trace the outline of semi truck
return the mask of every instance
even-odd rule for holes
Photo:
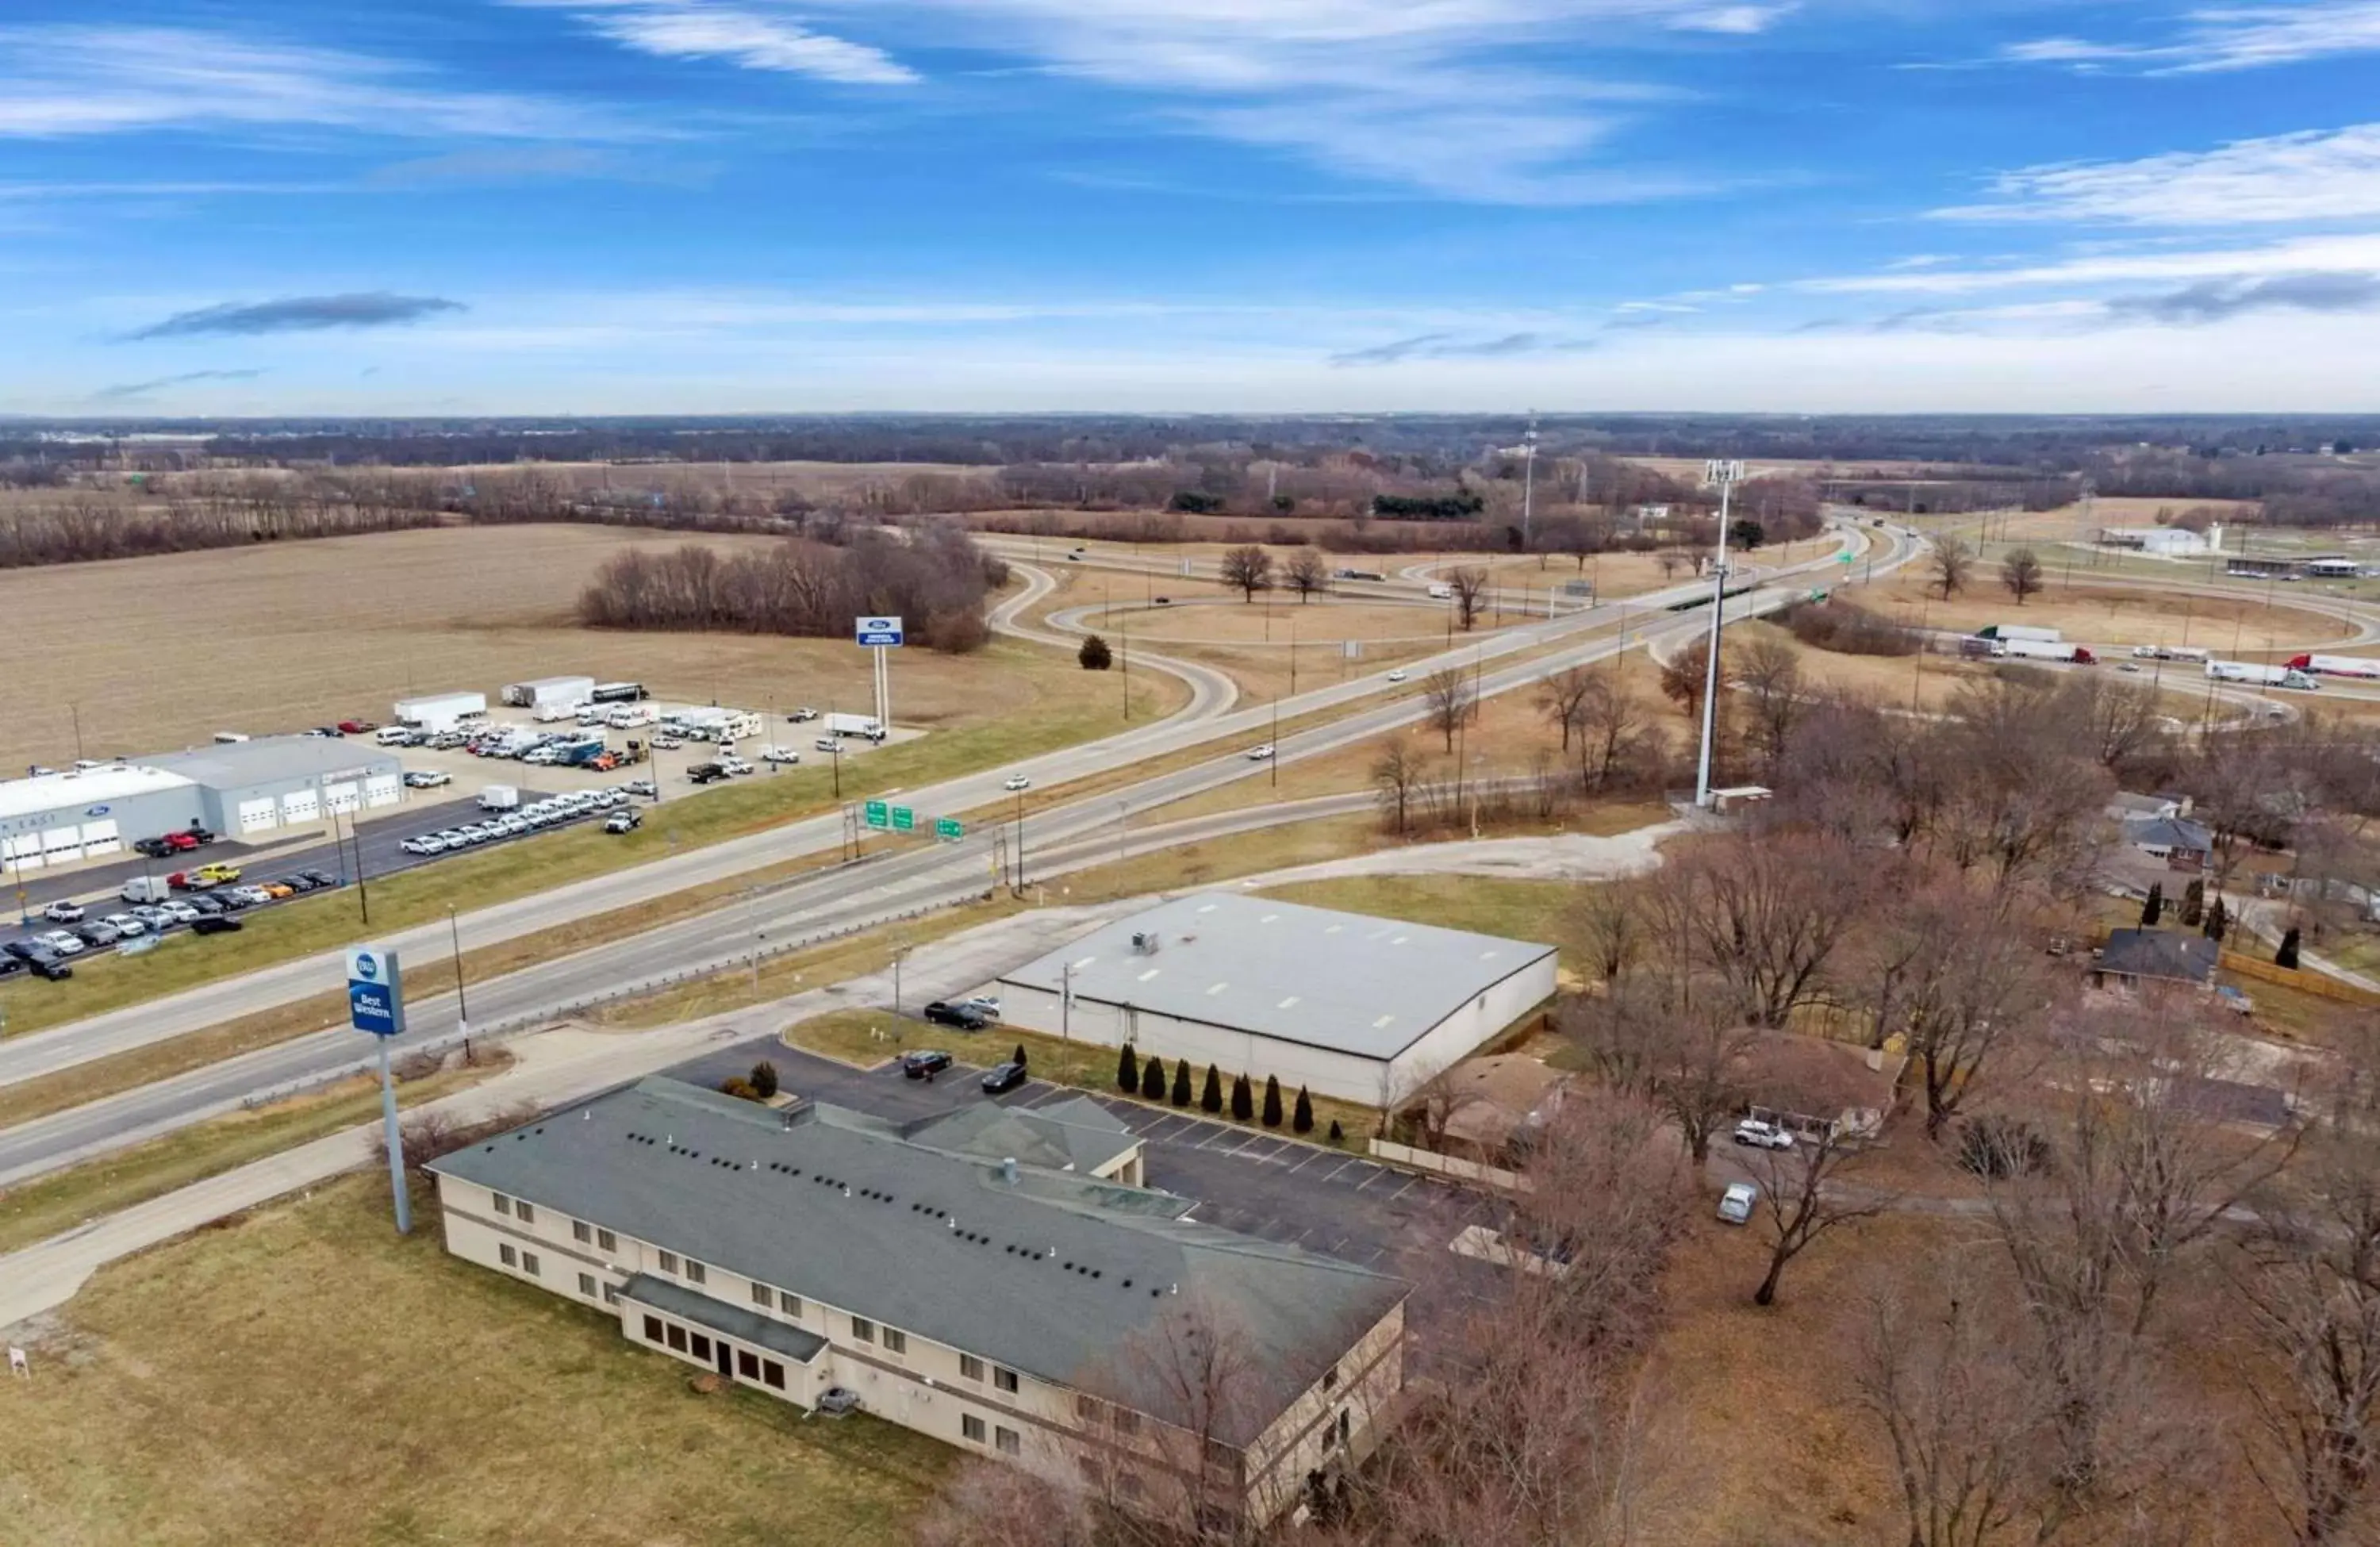
[[[2209,661],[2204,668],[2207,677],[2213,680],[2277,687],[2303,691],[2316,690],[2319,685],[2314,677],[2294,665],[2228,661]]]
[[[2203,664],[2211,659],[2211,652],[2204,648],[2158,645],[2134,646],[2131,652],[2135,658]]]
[[[880,743],[886,738],[887,731],[873,716],[847,713],[831,713],[824,717],[824,728],[828,735],[838,737],[855,737]]]
[[[2364,679],[2380,679],[2380,659],[2317,654],[2301,654],[2287,662],[2288,667],[2303,673]]]
[[[1977,637],[2003,641],[2022,640],[2046,643],[2061,642],[2062,635],[2058,629],[2031,626],[1996,623],[1978,629]]]
[[[1994,640],[1993,653],[1997,657],[2060,662],[2082,665],[2096,664],[2096,658],[2091,651],[2082,646],[2020,638],[2002,638]]]

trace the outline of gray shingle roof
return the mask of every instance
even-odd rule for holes
[[[2103,973],[2205,983],[2210,981],[2220,954],[2217,944],[2200,935],[2155,929],[2125,929],[2112,931],[2096,967]]]
[[[1088,1175],[1133,1149],[1140,1141],[1120,1119],[1087,1098],[1075,1097],[1027,1112],[983,1101],[905,1126],[904,1136],[917,1144],[990,1161],[1013,1158],[1025,1164]]]
[[[1112,1379],[1118,1350],[1154,1332],[1171,1311],[1196,1305],[1245,1341],[1261,1393],[1248,1404],[1248,1439],[1407,1294],[1405,1284],[1346,1263],[1176,1217],[1172,1195],[1028,1169],[1011,1186],[999,1165],[920,1148],[880,1119],[817,1104],[781,1113],[658,1077],[595,1097],[432,1163],[442,1177],[483,1186],[1064,1385]]]
[[[636,1274],[620,1286],[621,1297],[748,1344],[778,1352],[799,1363],[808,1364],[829,1346],[822,1337],[796,1326],[757,1314],[650,1274]]]
[[[2182,818],[2152,818],[2127,822],[2125,830],[2126,840],[2135,847],[2170,848],[2187,852],[2204,853],[2212,850],[2212,834],[2204,825]]]
[[[1210,893],[1187,896],[1114,922],[1003,976],[1000,981],[1057,993],[1069,984],[1075,996],[1376,1058],[1391,1058],[1485,990],[1555,952],[1552,946],[1231,894]],[[1157,939],[1156,952],[1135,950],[1135,933]]]

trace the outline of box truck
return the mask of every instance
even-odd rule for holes
[[[886,740],[887,731],[873,716],[846,713],[829,713],[824,720],[824,728],[828,734],[836,737],[856,737],[877,742]]]
[[[1444,582],[1436,582],[1429,585],[1427,589],[1428,597],[1435,600],[1452,600],[1455,594],[1451,584]]]
[[[2006,641],[2022,640],[2034,642],[2056,643],[2061,641],[2062,634],[2058,629],[2031,626],[1995,623],[1979,629],[1977,637]]]
[[[2276,687],[2298,690],[2316,690],[2319,685],[2313,676],[2292,665],[2228,661],[2209,661],[2205,667],[2205,676],[2213,680]]]
[[[2317,654],[2301,654],[2286,663],[2289,667],[2303,673],[2364,679],[2380,679],[2380,659]]]
[[[168,883],[163,878],[143,876],[128,879],[120,888],[120,896],[125,902],[139,904],[153,904],[164,902],[171,898],[172,893]]]
[[[510,811],[517,809],[521,803],[518,789],[513,786],[492,785],[483,787],[478,798],[480,809],[489,811]]]
[[[583,676],[563,676],[507,684],[501,688],[501,700],[505,705],[534,709],[552,704],[574,706],[588,700],[596,688],[595,678]]]

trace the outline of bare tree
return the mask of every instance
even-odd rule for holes
[[[1408,830],[1409,813],[1416,792],[1427,777],[1426,762],[1401,736],[1390,741],[1371,766],[1371,779],[1379,796],[1384,816],[1391,821],[1396,834],[1402,834]]]
[[[1786,1266],[1812,1245],[1841,1224],[1880,1213],[1892,1205],[1891,1196],[1846,1179],[1846,1172],[1855,1173],[1859,1149],[1838,1136],[1831,1126],[1814,1137],[1803,1137],[1788,1151],[1764,1151],[1755,1169],[1763,1181],[1762,1205],[1769,1239],[1770,1259],[1766,1273],[1755,1293],[1754,1302],[1764,1307],[1773,1304]]]
[[[1226,1537],[1238,1529],[1245,1495],[1244,1457],[1268,1392],[1278,1388],[1277,1372],[1264,1365],[1237,1323],[1196,1294],[1185,1292],[1083,1379],[1087,1402],[1078,1404],[1104,1485],[1102,1492],[1119,1529],[1136,1517],[1157,1526],[1143,1540],[1174,1541],[1184,1526],[1198,1537]],[[1137,1495],[1123,1485],[1126,1468],[1146,1479]]]
[[[1604,884],[1591,884],[1582,889],[1574,912],[1578,935],[1587,943],[1590,965],[1606,983],[1615,981],[1625,972],[1645,944],[1644,933],[1630,894],[1625,889]]]
[[[1925,1096],[1925,1134],[1937,1142],[1951,1117],[1988,1090],[2001,1058],[2019,1049],[2030,1050],[2051,998],[2035,950],[2009,911],[2005,897],[1978,895],[1954,880],[1925,881],[1921,873],[1903,871],[1889,884],[1894,900],[1864,932],[1862,951],[1867,969],[1856,1001],[1872,1015],[1871,1043],[1879,1046],[1898,1035],[1914,1065]]]
[[[1656,562],[1665,579],[1674,578],[1678,571],[1686,562],[1685,555],[1677,550],[1664,548],[1656,554]]]
[[[1311,546],[1302,546],[1293,553],[1282,570],[1287,584],[1299,597],[1302,603],[1309,603],[1313,595],[1329,590],[1330,578],[1328,562],[1320,553]]]
[[[1471,675],[1460,667],[1446,667],[1433,673],[1424,681],[1423,693],[1427,724],[1442,732],[1447,753],[1452,753],[1455,732],[1471,718],[1475,700]]]
[[[1796,725],[1806,706],[1799,653],[1794,647],[1777,638],[1760,638],[1739,652],[1729,664],[1733,686],[1745,696],[1749,740],[1759,759],[1764,778],[1773,779],[1780,767]]]
[[[2041,560],[2030,547],[2013,550],[2003,558],[2000,567],[2000,578],[2003,585],[2021,605],[2032,595],[2039,592],[2046,583]]]
[[[1590,666],[1575,666],[1548,674],[1539,684],[1534,701],[1541,715],[1560,731],[1562,751],[1567,752],[1581,723],[1586,700],[1595,693],[1601,678]]]
[[[1672,652],[1661,666],[1660,686],[1663,695],[1678,704],[1688,719],[1698,718],[1706,686],[1708,650],[1707,641],[1698,637]]]
[[[987,1459],[966,1463],[950,1479],[916,1529],[915,1539],[920,1547],[1116,1547],[1118,1533],[1113,1519],[1103,1521],[1083,1492],[1003,1463]]]
[[[1828,965],[1865,909],[1875,871],[1873,858],[1841,844],[1803,835],[1735,834],[1666,866],[1645,882],[1645,894],[1674,921],[1675,937],[1694,964],[1723,986],[1729,1013],[1766,1029],[1785,1027],[1795,1009],[1816,999],[1826,987]]]
[[[1451,589],[1459,624],[1463,631],[1471,631],[1486,607],[1488,591],[1488,571],[1474,566],[1463,566],[1449,572],[1447,579]]]
[[[1255,591],[1269,588],[1273,572],[1273,560],[1261,546],[1247,544],[1228,549],[1220,557],[1218,575],[1224,585],[1244,591],[1244,602],[1252,603]]]
[[[1942,599],[1948,601],[1966,586],[1971,576],[1974,560],[1973,552],[1964,541],[1953,535],[1944,534],[1934,539],[1931,561],[1935,587]]]
[[[1707,1159],[1714,1136],[1742,1110],[1745,1097],[1739,1066],[1758,1033],[1726,1016],[1720,1008],[1680,1006],[1654,981],[1633,974],[1615,981],[1605,994],[1573,999],[1560,1012],[1560,1022],[1599,1076],[1617,1091],[1651,1102],[1675,1126],[1697,1168]]]

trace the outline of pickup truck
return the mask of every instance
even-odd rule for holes
[[[690,783],[698,786],[722,781],[730,777],[729,770],[718,762],[704,762],[688,767],[686,777]]]

